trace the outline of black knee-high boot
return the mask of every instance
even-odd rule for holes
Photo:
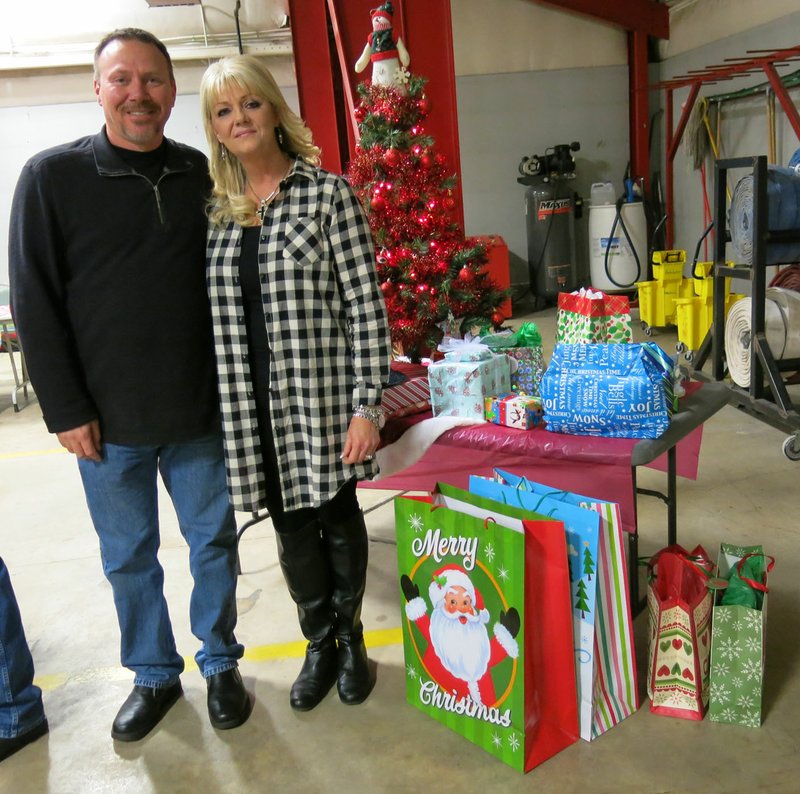
[[[338,646],[338,670],[337,687],[340,699],[344,704],[358,704],[364,701],[370,693],[375,683],[368,661],[360,615],[365,590],[368,556],[368,539],[363,514],[359,512],[341,521],[324,521],[323,526],[323,535],[326,541],[333,574],[333,593],[332,602],[335,615],[335,633]]]
[[[332,606],[332,584],[327,550],[321,535],[321,524],[316,520],[298,530],[286,533],[276,532],[279,561],[291,596],[297,606],[300,627],[308,642],[304,664],[290,691],[290,704],[294,709],[305,711],[312,709],[324,698],[337,679],[337,653],[334,635],[334,614]]]

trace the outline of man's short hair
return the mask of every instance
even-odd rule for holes
[[[106,47],[111,43],[118,40],[127,41],[138,41],[156,47],[166,60],[168,65],[170,78],[174,81],[174,72],[171,58],[165,44],[153,34],[142,29],[129,27],[115,30],[105,35],[100,41],[94,51],[94,78],[99,79],[98,61],[100,56]]]

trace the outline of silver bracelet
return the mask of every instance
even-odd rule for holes
[[[353,410],[353,416],[366,419],[373,423],[379,430],[385,425],[385,419],[383,409],[379,406],[358,405]]]

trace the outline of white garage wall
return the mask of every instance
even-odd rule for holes
[[[525,189],[516,183],[519,159],[558,143],[581,141],[575,189],[586,196],[592,181],[620,181],[628,158],[627,55],[624,33],[613,27],[524,0],[451,0],[466,227],[468,234],[502,234],[510,246],[515,282],[526,279],[526,245],[522,198]],[[104,31],[123,25],[143,25],[165,38],[203,35],[197,8],[148,9],[144,0],[85,0],[72,4],[58,0],[0,3],[0,65],[10,52],[84,43],[83,65],[44,71],[33,69],[0,72],[0,238],[0,282],[7,281],[7,230],[11,196],[21,165],[33,152],[98,130],[103,115],[93,100],[89,63],[92,44]],[[673,14],[673,37],[665,49],[664,76],[756,48],[795,44],[800,16],[793,0],[685,0]],[[205,148],[197,113],[197,86],[204,67],[201,62],[176,63],[180,96],[166,132],[171,137]],[[285,0],[243,0],[241,20],[245,32],[270,28],[286,5]],[[681,214],[675,218],[681,244],[690,247],[697,234],[691,185],[679,185]],[[233,30],[233,0],[219,0],[205,10],[208,33],[219,34]],[[274,57],[269,61],[291,101],[298,106],[291,58]],[[424,13],[425,0],[404,0],[405,13]],[[578,224],[578,250],[585,257],[585,220]],[[784,153],[792,147],[793,136],[780,132]],[[747,138],[730,123],[727,128],[732,138]],[[760,124],[757,111],[743,126]],[[752,31],[752,20],[768,23]],[[791,18],[769,23],[793,11]]]

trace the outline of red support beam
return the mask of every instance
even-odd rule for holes
[[[666,6],[651,0],[533,0],[534,2],[591,17],[631,31],[635,31],[658,38],[669,39],[669,12]]]
[[[336,173],[342,173],[344,166],[340,141],[340,124],[334,77],[338,71],[332,55],[329,40],[326,0],[289,0],[295,71],[299,96],[300,114],[311,130],[316,144],[322,148],[322,167]]]
[[[785,113],[798,139],[800,139],[800,116],[794,103],[788,94],[779,75],[777,73],[772,63],[767,62],[763,64],[763,68],[766,74],[775,94],[778,98]]]

